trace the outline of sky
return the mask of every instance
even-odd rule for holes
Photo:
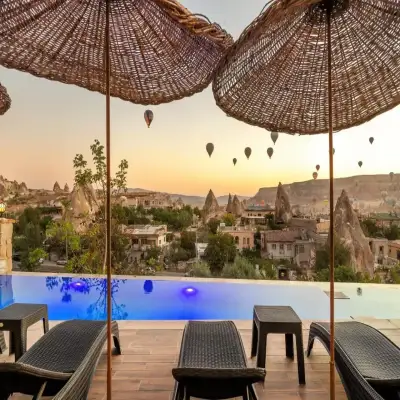
[[[216,106],[210,87],[201,93],[170,104],[146,107],[115,99],[111,100],[112,168],[116,167],[121,159],[126,158],[129,164],[128,187],[194,195],[206,195],[210,187],[217,196],[232,193],[251,196],[260,188],[311,179],[316,164],[320,164],[319,178],[328,178],[328,135],[302,136],[280,135],[274,146],[268,131],[229,118]],[[12,99],[12,107],[0,120],[1,149],[0,174],[11,180],[24,181],[31,188],[52,188],[55,181],[73,186],[72,159],[79,152],[90,162],[90,146],[96,138],[105,145],[105,96],[76,87],[37,78],[27,74],[0,67],[0,81],[7,89]],[[334,134],[335,160],[335,177],[398,172],[398,152],[400,117],[400,106],[364,125]],[[181,0],[182,4],[192,12],[207,15],[210,20],[217,22],[237,39],[242,31],[259,13],[265,4],[265,0]],[[149,130],[142,115],[148,107],[154,112],[154,120]],[[205,147],[208,142],[214,143],[215,149],[211,159],[207,155]],[[253,148],[249,161],[243,154],[246,146]],[[274,156],[270,160],[265,151],[270,146],[274,147]],[[371,135],[376,139],[371,147],[368,139]],[[238,161],[235,168],[231,160],[235,157]],[[361,159],[364,163],[361,169],[357,164]]]

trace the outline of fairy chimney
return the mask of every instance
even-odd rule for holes
[[[19,184],[18,191],[19,194],[24,194],[28,193],[28,189],[26,184],[27,183],[23,182]]]
[[[228,201],[226,209],[227,214],[228,213],[232,213],[232,197],[230,193],[229,194]]]
[[[206,221],[210,216],[218,214],[220,210],[218,202],[212,190],[210,189],[205,201],[202,212],[204,221]]]
[[[278,223],[282,223],[287,224],[291,221],[292,217],[292,213],[289,198],[281,182],[280,181],[277,190],[275,205],[275,221]]]
[[[59,183],[56,181],[54,184],[53,188],[53,192],[57,193],[61,192],[61,189]]]
[[[232,215],[233,213],[236,217],[240,217],[242,214],[242,205],[240,201],[236,195],[234,195],[232,202]]]
[[[69,192],[70,190],[68,184],[66,183],[64,187],[64,192],[70,193]]]
[[[347,193],[344,189],[337,201],[333,217],[335,234],[349,250],[351,258],[352,265],[356,272],[366,272],[372,276],[374,272],[374,258],[370,248],[369,243],[364,234],[360,225],[358,217],[353,209]]]

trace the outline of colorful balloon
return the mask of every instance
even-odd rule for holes
[[[272,156],[274,152],[273,147],[272,149],[271,147],[267,149],[267,153],[270,159],[271,159]]]
[[[320,167],[320,166],[318,163],[316,166],[316,170],[319,171]]]
[[[278,132],[271,132],[271,138],[274,144],[275,144],[277,140],[279,135],[278,136]]]
[[[235,158],[233,158],[233,162],[234,166],[236,165],[237,161],[237,159]]]
[[[144,114],[144,118],[146,123],[148,127],[149,128],[153,120],[154,116],[153,112],[150,110],[146,110]]]
[[[372,138],[371,136],[369,139],[370,144],[373,144],[374,140],[373,136]]]
[[[250,147],[246,147],[244,151],[245,154],[248,160],[250,158],[252,151]]]
[[[313,174],[312,175],[314,180],[316,180],[318,176],[318,173],[317,172],[313,172]]]
[[[362,167],[363,163],[362,161],[359,161],[358,164],[360,168]]]
[[[208,154],[210,158],[214,150],[214,146],[213,143],[207,143],[206,148],[207,154],[208,152]]]

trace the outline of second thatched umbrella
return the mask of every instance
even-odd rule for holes
[[[225,113],[247,123],[277,132],[308,134],[329,133],[330,193],[330,323],[331,334],[330,397],[335,398],[334,341],[334,273],[333,180],[333,132],[359,125],[400,104],[400,0],[274,0],[244,32],[222,61],[216,74],[213,85],[214,96],[218,105]]]
[[[79,86],[94,91],[106,94],[106,149],[107,171],[106,209],[106,250],[108,315],[107,380],[107,400],[111,399],[111,232],[110,124],[110,95],[138,104],[160,104],[183,98],[201,91],[209,85],[219,60],[234,40],[216,24],[211,24],[206,18],[192,14],[175,0],[28,0],[24,1],[4,0],[0,2],[0,65],[30,73],[36,76]]]
[[[3,87],[0,83],[0,115],[4,115],[9,109],[11,105],[11,100],[9,96],[5,87]]]

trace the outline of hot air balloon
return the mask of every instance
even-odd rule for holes
[[[235,158],[233,158],[233,162],[234,166],[236,165],[237,161],[237,159]]]
[[[278,132],[271,132],[271,138],[274,144],[275,144],[277,140],[279,135],[278,136]]]
[[[148,127],[149,128],[152,122],[154,116],[152,111],[150,110],[146,110],[144,114],[144,118],[146,123]]]
[[[370,144],[373,144],[374,140],[373,136],[372,138],[371,136],[369,139]]]
[[[248,160],[251,155],[252,151],[250,147],[246,147],[244,151],[244,152],[246,156]]]
[[[267,149],[267,153],[269,157],[270,158],[271,158],[274,152],[273,147],[272,149],[271,147]]]
[[[318,173],[317,172],[313,172],[313,174],[312,175],[314,180],[316,180],[318,176]]]
[[[206,148],[207,154],[208,152],[208,154],[210,158],[214,150],[214,146],[213,143],[207,143]]]
[[[319,171],[320,167],[320,166],[318,163],[316,166],[316,170]]]
[[[391,180],[392,181],[393,181],[394,173],[392,172],[391,171],[389,175]]]
[[[363,163],[362,161],[359,161],[358,164],[360,168],[362,167]]]

